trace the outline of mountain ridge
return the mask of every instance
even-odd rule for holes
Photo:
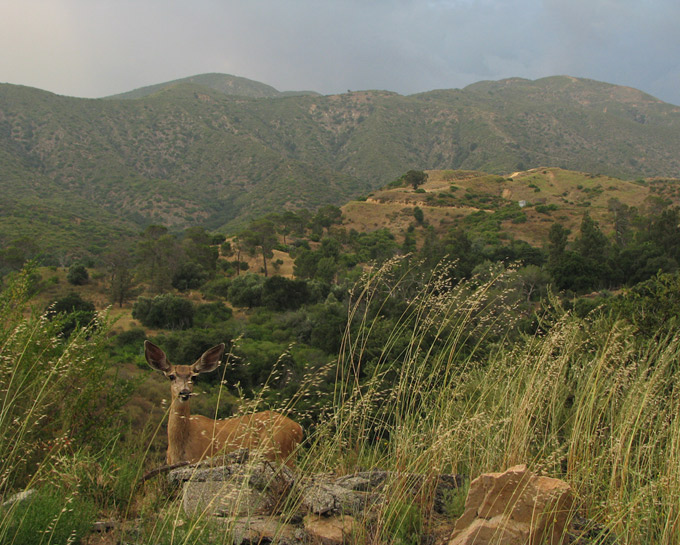
[[[2,242],[14,237],[30,206],[41,200],[80,218],[112,219],[118,232],[139,230],[154,222],[178,230],[195,224],[231,232],[250,219],[272,211],[344,203],[387,184],[408,170],[453,169],[476,170],[504,175],[540,166],[565,168],[628,179],[658,176],[680,178],[680,109],[635,90],[601,82],[558,76],[534,81],[514,78],[497,82],[480,82],[464,89],[438,90],[407,96],[387,91],[361,91],[335,95],[287,95],[264,99],[230,94],[193,82],[182,82],[136,100],[88,99],[65,97],[32,88],[0,84],[0,189],[9,215],[0,232]],[[23,231],[38,240],[54,235],[34,228]],[[13,217],[11,210],[21,210],[22,217]]]
[[[272,86],[261,82],[242,77],[229,74],[215,73],[205,73],[141,87],[125,92],[103,97],[109,100],[127,100],[143,98],[175,86],[187,83],[192,83],[218,91],[227,95],[244,96],[255,98],[273,98],[285,96],[296,96],[309,94],[318,95],[315,91],[279,91]]]

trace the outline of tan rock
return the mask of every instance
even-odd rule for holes
[[[573,493],[568,484],[558,479],[537,476],[527,470],[525,465],[512,467],[503,473],[495,473],[483,474],[471,483],[463,515],[459,518],[449,541],[449,545],[518,545],[548,543],[552,545],[562,545],[567,542],[566,528],[573,513]]]
[[[355,519],[347,515],[341,515],[330,517],[324,517],[313,515],[309,515],[304,518],[304,528],[311,542],[322,545],[340,545],[346,542],[353,532],[355,524]]]
[[[254,516],[249,518],[235,517],[231,517],[222,519],[218,519],[231,528],[232,540],[233,544],[250,543],[275,543],[279,545],[291,545],[297,542],[295,535],[295,527],[289,524],[283,523],[277,517],[267,516]],[[218,541],[218,536],[215,536],[215,540]]]

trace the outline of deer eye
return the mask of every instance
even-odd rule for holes
[[[170,380],[173,381],[176,379],[176,375],[174,374],[170,374],[168,375],[167,375]]]

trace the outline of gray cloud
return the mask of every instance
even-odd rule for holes
[[[23,0],[2,8],[0,15],[0,81],[30,85],[68,95],[96,97],[203,72],[226,72],[262,81],[281,89],[312,89],[325,93],[343,92],[348,89],[387,89],[406,94],[437,88],[461,87],[479,80],[519,76],[533,79],[556,74],[567,74],[636,87],[680,105],[680,35],[674,27],[680,19],[680,4],[675,0],[652,0],[644,3],[628,0],[343,0],[320,2],[316,0],[251,0],[247,2],[228,0]]]

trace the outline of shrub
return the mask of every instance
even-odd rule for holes
[[[296,309],[308,302],[310,295],[307,284],[304,280],[292,280],[279,276],[274,276],[265,280],[262,290],[262,297],[261,301],[262,305],[273,310],[279,311]],[[322,260],[331,258],[322,258]]]
[[[147,327],[169,329],[187,329],[193,326],[194,307],[190,300],[170,294],[157,295],[152,299],[140,296],[133,306],[132,313],[133,318],[138,320]]]
[[[89,280],[89,276],[87,270],[84,265],[80,264],[75,264],[70,267],[67,276],[67,280],[70,284],[79,286],[87,284]]]
[[[208,282],[201,287],[201,294],[207,299],[217,299],[221,298],[226,299],[228,298],[228,292],[231,285],[231,280],[228,278],[222,277]]]
[[[67,295],[55,301],[48,306],[46,310],[46,315],[50,320],[57,321],[61,334],[67,337],[77,328],[86,326],[92,322],[96,315],[94,303],[84,300],[78,293],[72,292]]]
[[[194,262],[186,262],[181,264],[172,279],[172,286],[180,291],[185,291],[198,288],[205,283],[209,276],[206,270],[200,265]]]

